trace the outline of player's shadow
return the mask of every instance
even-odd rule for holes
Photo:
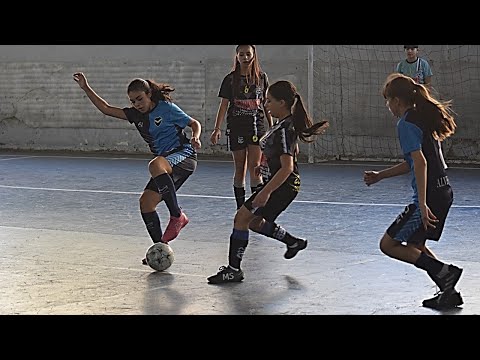
[[[228,297],[228,304],[232,306],[233,312],[229,310],[229,314],[240,315],[262,315],[285,314],[290,313],[282,305],[289,307],[289,299],[292,295],[292,291],[305,291],[305,287],[295,277],[288,275],[284,275],[283,279],[286,281],[286,286],[281,280],[277,285],[273,287],[269,284],[255,281],[234,283],[229,283],[211,286],[221,286],[224,290]]]
[[[181,293],[174,289],[175,283],[175,276],[168,272],[163,271],[163,272],[151,270],[153,271],[146,276],[147,288],[144,295],[144,314],[171,315],[175,315],[180,314],[185,302],[185,298]]]
[[[438,312],[443,315],[452,315],[461,313],[463,310],[463,308],[461,307],[455,307],[455,308],[443,310],[435,310]]]

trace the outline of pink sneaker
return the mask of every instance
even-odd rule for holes
[[[170,217],[170,219],[167,227],[164,233],[162,238],[162,242],[168,243],[170,241],[176,238],[183,227],[184,227],[188,224],[189,220],[188,218],[182,210],[180,217],[178,218],[174,217]]]

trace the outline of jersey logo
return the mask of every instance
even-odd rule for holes
[[[160,126],[161,122],[162,122],[162,118],[159,116],[160,117],[156,117],[154,120],[154,122],[156,126]]]

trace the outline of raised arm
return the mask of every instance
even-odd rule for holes
[[[86,76],[82,72],[78,72],[73,74],[73,79],[78,83],[80,87],[86,94],[95,107],[105,115],[124,120],[128,120],[122,108],[111,106],[92,89],[88,83]]]

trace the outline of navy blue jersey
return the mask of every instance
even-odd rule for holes
[[[184,131],[191,118],[175,104],[167,101],[160,101],[151,112],[143,114],[134,108],[124,108],[123,110],[126,115],[129,122],[135,125],[142,137],[147,143],[155,156],[165,156],[177,149],[181,149],[186,144],[190,143]]]
[[[290,116],[272,126],[260,140],[260,146],[262,150],[262,160],[261,173],[265,182],[267,182],[280,170],[281,166],[280,157],[284,154],[292,155],[294,162],[294,168],[293,172],[287,180],[289,182],[294,186],[298,186],[299,175],[296,155],[296,151],[298,139],[293,126],[293,118]]]
[[[421,150],[427,162],[427,199],[432,191],[444,185],[443,182],[446,177],[446,172],[447,166],[443,157],[440,141],[434,139],[431,131],[427,130],[424,122],[416,111],[409,110],[399,120],[397,124],[397,130],[401,148],[405,159],[410,167],[412,178],[411,185],[414,193],[413,198],[414,203],[418,205],[418,192],[414,170],[414,165],[411,153],[415,151]]]

